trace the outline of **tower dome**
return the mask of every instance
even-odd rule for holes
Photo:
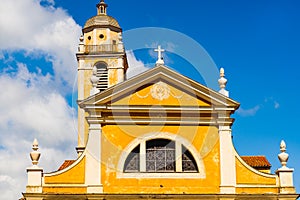
[[[116,19],[112,17],[107,15],[107,9],[108,5],[103,1],[105,0],[101,0],[100,3],[97,4],[97,11],[98,9],[97,15],[87,20],[87,21],[84,26],[83,30],[84,34],[86,32],[88,32],[96,28],[109,28],[114,31],[118,32],[122,32],[122,30],[119,24]]]

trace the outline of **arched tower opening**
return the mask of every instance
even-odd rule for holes
[[[96,75],[99,79],[97,84],[97,88],[98,88],[100,92],[103,91],[108,88],[108,67],[106,63],[104,62],[99,62],[95,64],[95,65],[97,69],[97,73]]]

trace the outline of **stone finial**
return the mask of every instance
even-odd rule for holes
[[[84,38],[82,34],[79,39],[80,43],[80,44],[84,42]]]
[[[30,154],[30,155],[32,162],[33,166],[36,166],[37,167],[38,162],[40,158],[41,153],[39,151],[38,153],[39,146],[38,148],[38,143],[37,139],[34,139],[32,147],[33,150]]]
[[[282,140],[280,144],[280,149],[281,153],[279,154],[278,155],[279,160],[281,163],[282,167],[279,168],[276,172],[276,173],[279,177],[279,184],[280,186],[279,191],[280,193],[289,194],[294,194],[296,193],[295,188],[293,182],[293,173],[294,169],[286,167],[289,156],[286,152],[286,145],[284,141]]]
[[[228,97],[229,96],[229,92],[224,88],[226,88],[227,80],[225,77],[225,72],[224,68],[221,68],[220,71],[220,79],[218,81],[220,88],[219,94],[220,93]]]
[[[163,59],[162,52],[165,52],[165,50],[161,48],[160,44],[157,49],[153,50],[156,52],[158,52],[158,60],[156,62],[157,65],[164,65],[164,60]]]
[[[42,182],[43,172],[43,168],[38,167],[38,162],[40,158],[41,153],[39,151],[38,153],[39,146],[38,148],[38,143],[37,139],[34,139],[32,147],[33,151],[30,154],[33,166],[27,168],[28,179],[26,189],[26,193],[42,193]]]
[[[286,167],[287,163],[287,162],[289,158],[289,156],[286,152],[286,144],[283,139],[280,144],[280,149],[281,153],[279,154],[278,155],[279,161],[281,162],[282,168],[288,168]]]
[[[92,88],[90,92],[90,95],[93,95],[99,92],[99,88],[98,90],[97,86],[99,79],[99,77],[97,77],[97,68],[95,65],[93,68],[93,73],[91,78],[90,79],[90,80],[92,84]]]
[[[82,34],[79,39],[80,43],[79,44],[78,51],[80,52],[84,52],[84,38]]]

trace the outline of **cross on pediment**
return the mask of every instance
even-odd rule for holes
[[[157,49],[153,50],[156,52],[158,52],[158,61],[157,59],[156,64],[164,64],[164,61],[162,56],[162,52],[165,52],[165,50],[161,48],[160,44]]]

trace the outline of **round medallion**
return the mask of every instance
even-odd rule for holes
[[[151,94],[154,99],[163,100],[168,98],[170,94],[170,89],[167,84],[166,84],[162,82],[157,82],[159,83],[154,84],[151,89]]]

